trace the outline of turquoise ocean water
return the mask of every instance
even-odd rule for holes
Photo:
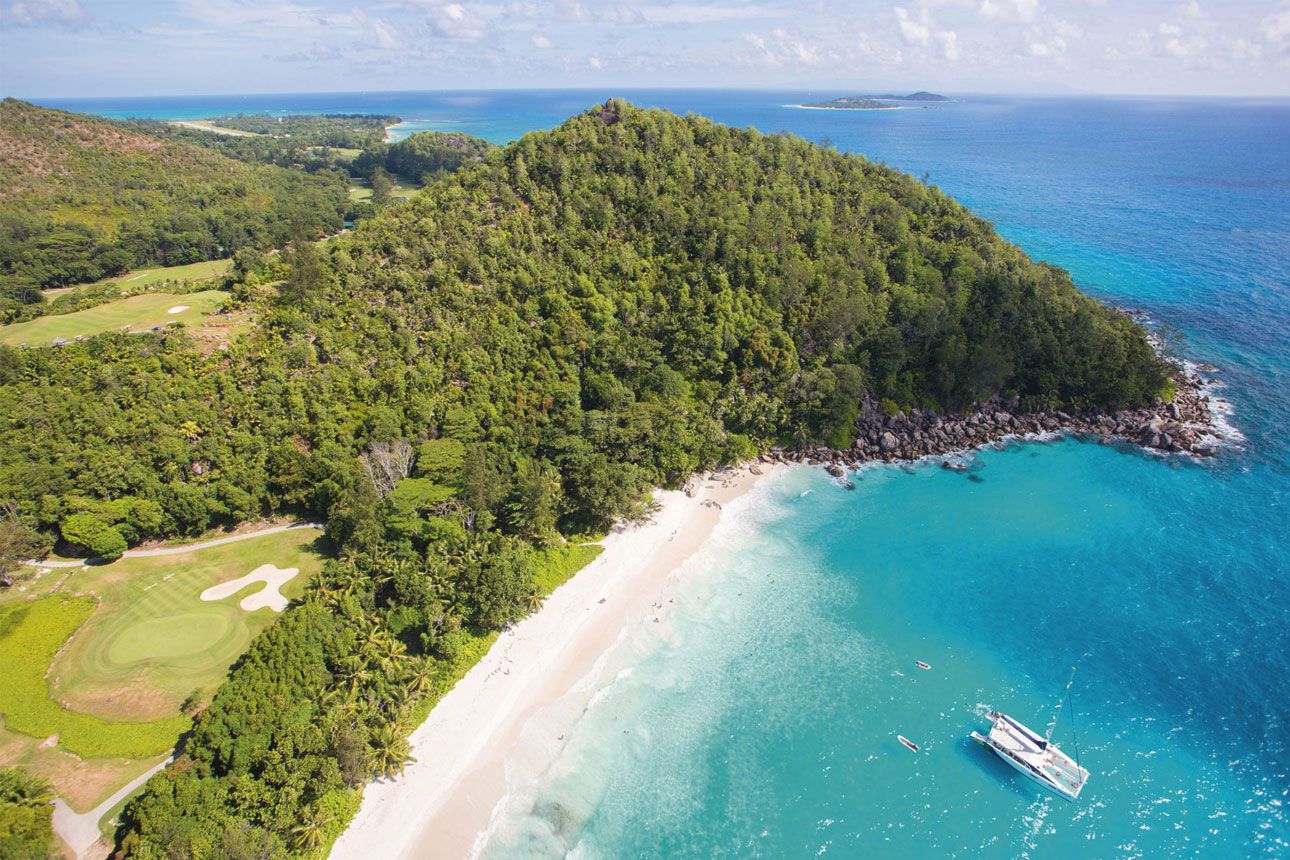
[[[548,774],[515,774],[515,796],[483,851],[489,857],[1101,857],[1290,857],[1290,677],[1290,513],[1286,509],[1290,411],[1290,102],[1249,101],[968,98],[943,107],[883,112],[822,112],[782,106],[836,93],[641,91],[624,94],[633,101],[824,141],[929,177],[1040,259],[1065,266],[1087,292],[1182,329],[1190,358],[1215,364],[1244,441],[1205,466],[1070,440],[1019,445],[976,455],[972,477],[929,466],[866,468],[853,493],[840,490],[817,470],[796,469],[747,496],[677,584],[664,623],[643,625],[611,656],[606,687],[568,733],[564,750]],[[393,112],[418,128],[458,128],[501,142],[552,124],[613,92],[408,93],[59,101],[50,105],[120,116],[197,117],[239,110]],[[1074,663],[1077,735],[1065,721],[1054,738],[1070,753],[1075,742],[1093,777],[1077,804],[1046,795],[964,739],[997,706],[1041,729]],[[898,731],[923,745],[916,755],[895,743]]]

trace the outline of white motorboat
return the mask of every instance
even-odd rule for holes
[[[986,737],[973,730],[970,737],[992,751],[1010,766],[1031,780],[1070,801],[1077,800],[1090,774],[1077,761],[1064,753],[1051,742],[1052,729],[1056,724],[1056,713],[1045,735],[1041,736],[1007,714],[991,710],[988,716],[993,725]],[[1070,685],[1068,682],[1066,698],[1069,702]]]

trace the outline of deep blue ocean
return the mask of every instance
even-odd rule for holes
[[[1182,330],[1187,357],[1215,365],[1242,440],[1205,465],[1070,440],[1021,444],[976,455],[972,477],[930,465],[867,468],[848,494],[816,470],[797,469],[747,495],[676,583],[667,623],[637,627],[608,662],[605,686],[569,734],[564,751],[547,773],[513,775],[513,795],[483,852],[489,857],[1034,857],[1038,858],[1290,856],[1290,558],[1287,476],[1290,417],[1290,101],[966,97],[945,106],[877,112],[812,111],[783,106],[841,93],[686,91],[403,93],[48,101],[49,105],[119,116],[194,118],[237,111],[390,112],[408,121],[396,131],[459,129],[500,142],[552,125],[610,95],[772,132],[785,130],[928,177],[1037,258],[1066,267],[1088,293]],[[1042,729],[1074,664],[1075,735],[1064,719],[1053,738],[1093,773],[1078,803],[1048,796],[965,739],[993,706]],[[899,732],[923,746],[917,755],[895,743]]]

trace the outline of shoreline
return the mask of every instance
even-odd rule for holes
[[[881,107],[869,107],[865,108],[855,107],[833,107],[821,105],[785,104],[781,107],[789,108],[811,110],[857,111],[881,111],[906,109],[905,105],[893,105]]]
[[[916,409],[891,415],[883,412],[872,399],[864,401],[856,421],[853,446],[836,450],[819,445],[797,450],[774,448],[758,457],[759,463],[823,465],[837,480],[846,481],[846,470],[872,463],[910,462],[942,457],[946,468],[963,469],[954,459],[987,446],[1011,440],[1040,441],[1068,434],[1109,444],[1122,443],[1159,455],[1181,455],[1201,459],[1214,458],[1224,447],[1239,446],[1244,437],[1230,420],[1232,409],[1225,399],[1214,396],[1224,384],[1213,376],[1219,371],[1214,366],[1186,361],[1174,370],[1175,396],[1171,402],[1116,412],[1018,411],[1018,402],[996,397],[960,414],[941,414]]]
[[[686,561],[699,552],[722,519],[722,508],[782,469],[751,464],[694,477],[683,490],[656,492],[658,507],[647,523],[617,528],[604,540],[605,552],[551,594],[541,609],[513,625],[435,707],[410,738],[415,761],[398,777],[368,784],[359,811],[330,851],[331,860],[456,858],[471,856],[480,848],[498,807],[507,799],[507,765],[518,756],[554,759],[559,749],[531,750],[519,743],[525,727],[535,715],[556,702],[590,698],[595,692],[593,680],[608,653],[621,641],[631,625],[642,620]]]

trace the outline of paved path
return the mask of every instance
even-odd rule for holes
[[[139,788],[154,774],[162,769],[174,759],[171,755],[120,789],[96,807],[85,813],[77,814],[60,798],[55,799],[52,826],[54,831],[72,850],[78,860],[96,860],[107,857],[111,850],[110,846],[97,851],[93,850],[101,837],[99,823],[115,806]]]
[[[193,551],[301,528],[324,528],[323,523],[305,522],[267,528],[256,531],[190,544],[143,550],[127,550],[122,557],[133,558],[177,555]],[[86,564],[86,560],[47,560],[27,562],[44,568],[60,568],[79,567]]]

